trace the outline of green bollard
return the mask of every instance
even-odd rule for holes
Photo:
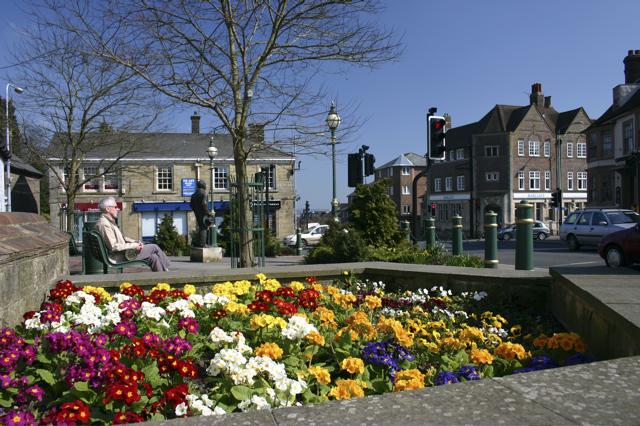
[[[298,228],[296,228],[296,255],[300,256],[302,253],[302,243],[301,234],[301,230],[298,226]]]
[[[453,226],[452,227],[452,255],[462,255],[462,217],[458,215],[452,217]]]
[[[405,235],[405,237],[408,241],[412,241],[411,240],[410,222],[405,220],[400,222],[400,228],[404,231]]]
[[[89,275],[90,274],[104,274],[104,265],[97,259],[93,256],[91,252],[85,244],[83,250],[83,274]],[[84,223],[82,232],[83,234],[83,244],[89,239],[85,235],[94,230],[97,222],[90,221]]]
[[[524,200],[516,205],[516,243],[515,270],[533,270],[533,235],[532,230],[534,221],[533,218],[533,205]]]
[[[425,221],[426,247],[435,247],[436,239],[435,218],[431,217],[426,219]]]
[[[485,222],[484,226],[485,234],[485,253],[484,268],[497,268],[499,262],[497,256],[497,213],[489,210],[485,215]]]

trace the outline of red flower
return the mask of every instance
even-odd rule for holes
[[[312,289],[303,289],[298,295],[298,303],[305,308],[313,311],[317,308],[320,295],[316,290]]]
[[[265,312],[269,310],[269,305],[263,301],[255,300],[254,301],[247,305],[247,307],[251,310],[255,312]]]
[[[188,385],[183,383],[176,386],[165,391],[165,396],[168,401],[172,403],[174,407],[181,403],[186,401],[186,397],[188,393]]]
[[[188,299],[188,296],[183,290],[179,289],[174,289],[168,294],[172,297],[177,298]]]
[[[56,415],[56,419],[57,423],[68,424],[85,423],[89,423],[90,419],[90,412],[89,407],[79,400],[76,401],[65,403],[61,405],[60,410]]]
[[[268,290],[264,290],[262,291],[257,291],[255,295],[256,299],[260,300],[264,302],[269,303],[273,300],[274,294],[272,291]]]
[[[129,296],[134,297],[138,296],[139,297],[144,296],[144,292],[141,287],[140,287],[136,285],[132,285],[122,290],[122,293]]]
[[[188,377],[193,379],[197,377],[197,372],[191,360],[183,361],[178,360],[178,368],[177,370],[179,374],[183,377]]]
[[[277,308],[279,314],[285,316],[290,316],[298,312],[298,308],[297,307],[294,303],[288,302],[279,299],[275,299],[273,303]]]
[[[217,309],[211,313],[211,316],[215,319],[220,319],[226,316],[227,314],[225,310],[223,309]]]
[[[117,413],[112,422],[112,424],[123,424],[141,422],[145,421],[144,417],[132,412],[121,412]]]
[[[34,311],[28,311],[23,314],[23,319],[26,320],[33,318],[36,312]]]
[[[281,287],[277,289],[276,294],[278,296],[285,298],[293,298],[295,297],[295,293],[293,289],[289,287]]]
[[[305,280],[311,285],[312,285],[318,282],[318,281],[316,277],[306,277]]]

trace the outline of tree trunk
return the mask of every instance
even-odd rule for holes
[[[238,187],[239,229],[239,267],[250,267],[254,266],[253,240],[251,229],[253,220],[249,197],[249,189],[248,185],[249,181],[246,169],[246,158],[242,150],[242,146],[241,141],[234,141],[234,159],[236,171],[236,180]]]

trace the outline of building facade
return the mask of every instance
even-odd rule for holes
[[[414,153],[405,153],[375,169],[374,180],[387,179],[391,182],[388,191],[388,195],[393,200],[397,207],[397,215],[399,220],[414,223],[414,217],[420,218],[423,209],[425,192],[427,186],[425,177],[419,178],[418,176],[426,169],[426,161],[425,157]],[[419,235],[420,229],[414,227],[414,232]]]
[[[585,131],[588,143],[588,159],[589,187],[588,200],[590,206],[630,208],[640,212],[640,151],[638,123],[640,116],[640,70],[640,50],[629,50],[623,62],[625,67],[625,83],[614,87],[612,105]]]
[[[74,208],[77,223],[72,231],[81,241],[83,223],[99,218],[98,201],[106,196],[114,196],[121,210],[118,222],[125,236],[149,241],[155,234],[158,226],[165,215],[171,216],[179,234],[187,236],[190,243],[190,233],[197,228],[194,215],[189,205],[190,197],[195,189],[195,182],[201,179],[207,182],[207,193],[213,186],[213,205],[218,226],[230,207],[230,191],[236,176],[231,137],[227,135],[199,134],[199,116],[192,116],[192,133],[161,133],[137,135],[135,151],[118,160],[117,170],[85,183],[76,198]],[[247,172],[251,181],[256,173],[263,172],[268,182],[268,229],[278,237],[293,233],[295,193],[294,182],[294,156],[269,147],[260,140],[256,144],[247,162]],[[58,221],[64,230],[64,210],[68,208],[63,188],[58,184],[54,172],[50,169],[50,209],[52,222]],[[84,180],[84,175],[95,175],[103,161],[114,155],[107,147],[87,153],[79,173],[79,179]],[[206,153],[210,139],[218,150],[212,164]],[[58,171],[63,174],[61,159]],[[121,137],[115,133],[114,138]]]
[[[497,105],[478,122],[452,128],[446,132],[446,156],[444,160],[433,162],[429,170],[429,186],[428,203],[435,206],[436,229],[441,235],[451,229],[453,215],[462,215],[464,232],[467,237],[476,237],[482,234],[485,214],[489,211],[498,213],[498,224],[507,224],[515,222],[515,205],[525,199],[533,205],[534,218],[545,222],[555,231],[558,227],[558,211],[551,207],[552,193],[559,187],[563,192],[563,212],[584,206],[587,198],[586,139],[582,132],[591,122],[583,107],[560,113],[551,106],[551,98],[543,95],[541,83],[534,83],[532,87],[529,106]]]

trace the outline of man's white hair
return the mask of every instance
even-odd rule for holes
[[[111,196],[109,196],[100,200],[99,204],[99,208],[101,212],[105,212],[107,207],[106,206],[107,204],[112,205],[117,205],[115,198]]]

